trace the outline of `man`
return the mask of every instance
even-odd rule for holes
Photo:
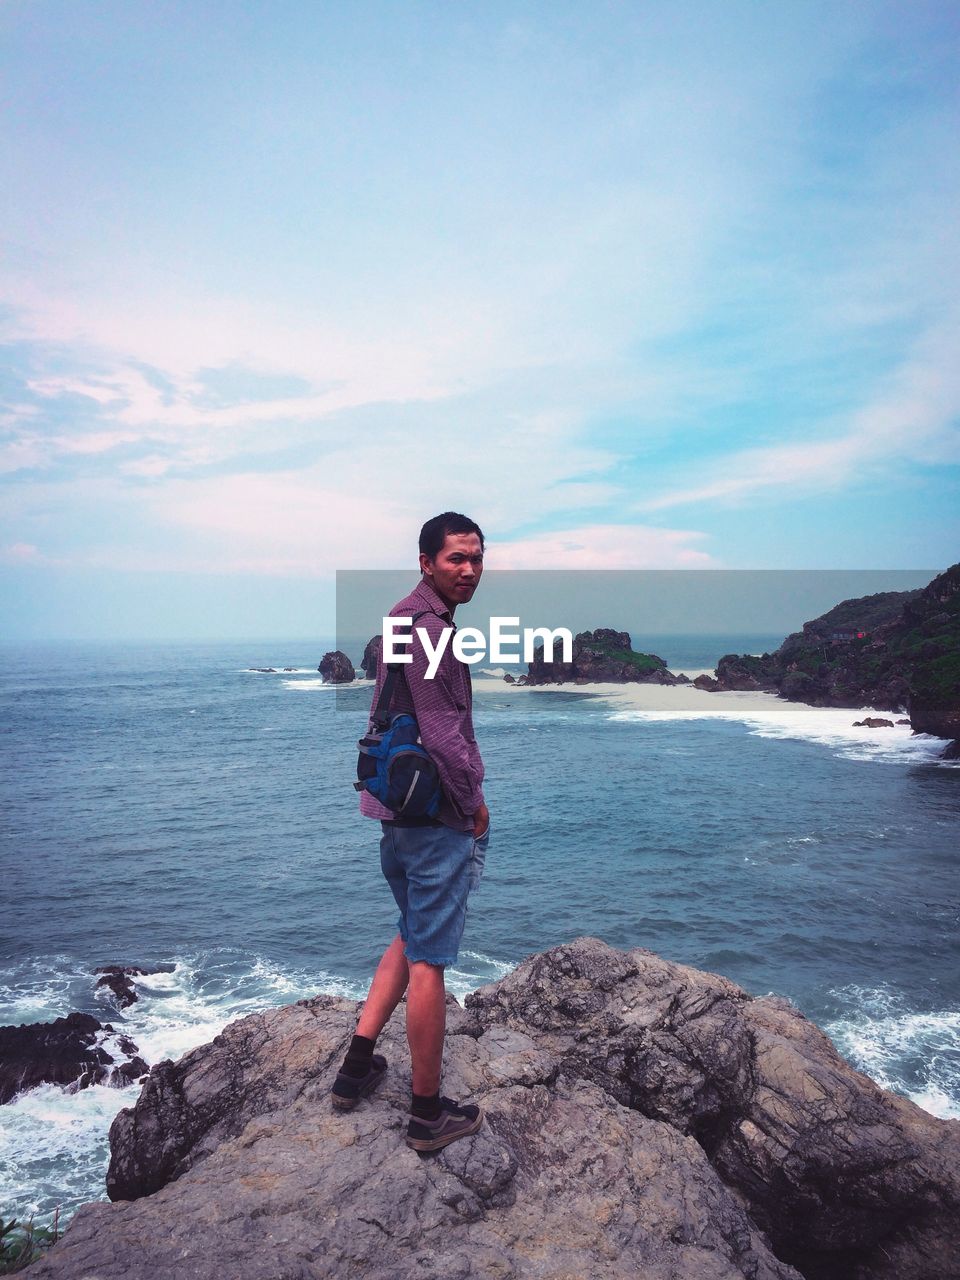
[[[464,923],[469,889],[477,882],[489,832],[489,815],[482,792],[483,765],[474,736],[469,668],[455,657],[448,642],[433,679],[427,679],[428,657],[416,630],[425,629],[435,652],[441,632],[452,627],[456,607],[471,600],[482,574],[484,542],[479,525],[461,514],[447,511],[424,524],[419,539],[421,582],[391,610],[391,616],[410,617],[422,612],[414,624],[410,663],[404,665],[393,695],[390,713],[409,712],[417,719],[421,741],[438,768],[443,793],[437,818],[400,819],[367,792],[361,794],[361,813],[382,822],[381,867],[400,910],[399,931],[380,960],[351,1045],[333,1088],[333,1104],[349,1110],[378,1084],[386,1069],[386,1059],[374,1053],[375,1041],[406,990],[406,1027],[412,1062],[412,1100],[406,1142],[417,1151],[432,1151],[479,1130],[483,1115],[477,1105],[461,1106],[439,1094],[445,1026],[444,968],[456,960]],[[380,652],[373,703],[375,708],[386,673]]]

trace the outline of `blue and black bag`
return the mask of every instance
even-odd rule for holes
[[[415,718],[408,713],[388,714],[396,682],[402,671],[402,665],[390,663],[371,719],[370,730],[359,741],[356,790],[369,792],[384,807],[405,818],[435,817],[441,801],[441,786],[437,767],[420,741],[419,729]],[[424,613],[418,613],[412,619],[413,624]]]

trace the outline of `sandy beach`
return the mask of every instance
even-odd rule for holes
[[[723,716],[739,718],[746,714],[836,714],[851,721],[869,714],[895,720],[900,717],[893,713],[869,708],[819,708],[786,701],[773,694],[761,692],[711,692],[688,685],[663,685],[651,683],[633,683],[623,684],[611,682],[551,684],[526,686],[506,683],[501,675],[484,672],[474,677],[474,683],[486,693],[521,694],[580,693],[603,699],[623,709],[641,712],[676,714],[686,712],[696,716]],[[702,673],[698,672],[684,672],[692,677]]]
[[[716,719],[744,722],[752,733],[768,738],[801,739],[830,746],[852,759],[902,761],[907,757],[923,764],[939,758],[944,742],[925,734],[913,734],[909,723],[897,724],[905,715],[866,706],[859,708],[815,707],[782,699],[773,694],[758,692],[708,692],[688,685],[670,686],[643,683],[629,684],[603,683],[520,686],[504,683],[501,674],[484,671],[474,677],[475,688],[481,688],[486,695],[547,696],[560,692],[586,694],[609,705],[612,720],[657,721]],[[895,722],[892,727],[869,728],[854,723],[870,716]]]

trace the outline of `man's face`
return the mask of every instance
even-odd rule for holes
[[[447,533],[444,544],[433,560],[424,555],[420,554],[420,568],[452,612],[458,604],[466,603],[471,599],[478,584],[483,570],[483,553],[479,536],[474,533]]]

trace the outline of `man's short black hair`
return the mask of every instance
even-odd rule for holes
[[[484,547],[484,538],[480,527],[473,521],[462,514],[448,511],[428,520],[421,529],[419,540],[419,551],[431,560],[435,559],[442,548],[448,534],[465,534],[474,533],[479,536],[482,551]]]

